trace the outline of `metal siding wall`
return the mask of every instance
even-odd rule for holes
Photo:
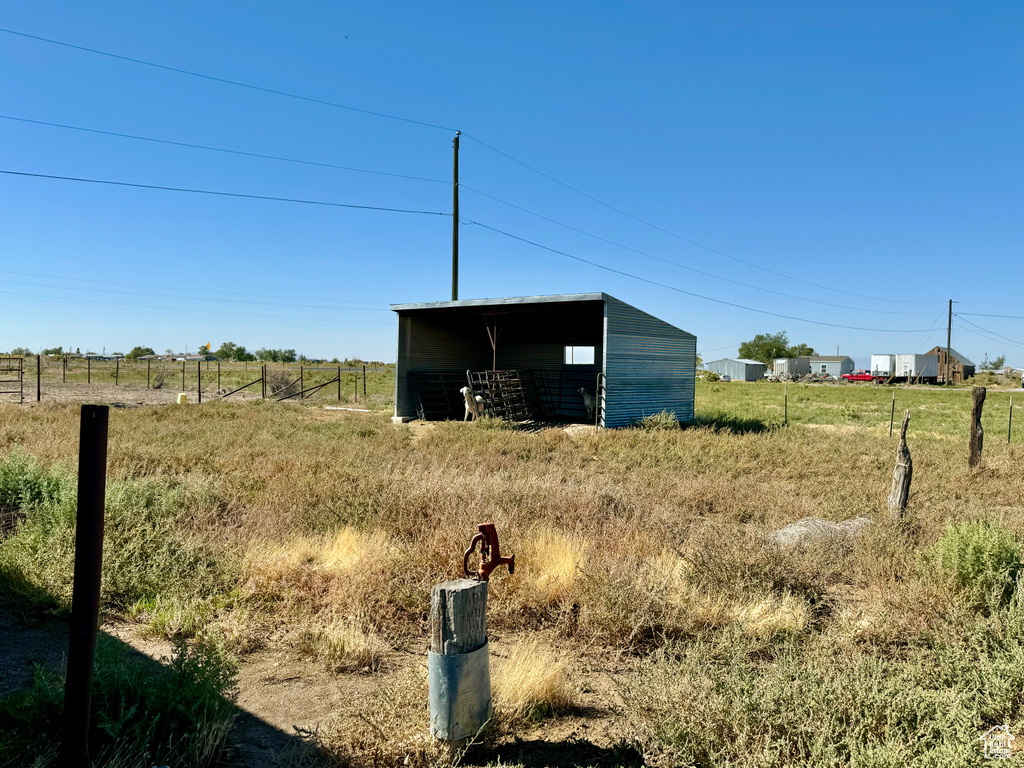
[[[606,343],[605,368],[607,391],[604,427],[629,426],[644,417],[665,410],[674,412],[681,421],[691,421],[694,416],[694,385],[696,350],[696,337],[609,296],[606,300]]]

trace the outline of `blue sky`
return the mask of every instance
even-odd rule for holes
[[[462,129],[461,217],[671,288],[607,271],[467,223],[460,228],[461,298],[603,290],[696,334],[705,360],[725,356],[756,333],[781,331],[824,352],[850,354],[865,366],[872,352],[922,352],[945,340],[946,300],[956,300],[953,346],[979,362],[985,353],[1024,365],[1024,320],[981,315],[1023,315],[1021,254],[1024,202],[1024,6],[1014,3],[454,3],[443,6],[421,3],[4,3],[1,28],[443,127],[429,127],[198,78],[0,32],[0,165],[5,170],[451,213],[451,129]],[[394,359],[394,321],[387,304],[450,298],[451,216],[394,213],[117,187],[0,174],[0,348],[51,346],[125,351],[136,344],[177,350],[230,340],[250,347],[292,347],[310,356]],[[414,180],[146,142],[7,119],[12,117],[419,177]],[[483,196],[482,192],[597,237],[588,236]],[[485,147],[491,145],[584,196]]]

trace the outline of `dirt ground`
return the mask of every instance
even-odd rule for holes
[[[414,671],[425,670],[427,653],[405,649],[393,651],[377,674],[333,674],[320,664],[300,656],[290,648],[264,649],[242,658],[238,679],[238,717],[229,739],[231,765],[273,768],[292,761],[308,747],[300,734],[315,732],[338,713],[359,711],[380,688],[386,688]],[[478,756],[486,763],[541,765],[601,765],[638,764],[639,755],[624,755],[617,745],[625,735],[614,678],[629,666],[610,658],[596,668],[591,656],[587,667],[577,664],[571,677],[578,687],[576,702],[570,714],[543,721],[510,743],[500,745]],[[29,684],[35,664],[59,671],[66,662],[68,627],[66,621],[25,622],[0,606],[0,697]],[[145,636],[137,626],[124,623],[104,623],[100,630],[157,662],[167,658],[173,649],[168,641]],[[490,636],[492,675],[498,674],[511,648],[520,637]]]

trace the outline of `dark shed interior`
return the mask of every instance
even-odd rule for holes
[[[592,299],[494,304],[468,302],[453,306],[399,305],[394,308],[399,317],[399,379],[396,383],[396,416],[432,419],[464,418],[464,401],[458,390],[467,384],[467,372],[517,371],[535,404],[533,417],[585,421],[588,417],[579,388],[595,393],[598,373],[603,369],[604,316],[605,306],[602,294],[594,294]],[[582,363],[566,362],[567,348],[593,347],[593,361]]]

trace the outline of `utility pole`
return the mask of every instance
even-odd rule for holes
[[[951,343],[952,304],[954,300],[950,299],[949,304],[947,334],[945,377],[944,383],[947,387],[950,383],[950,365]]]
[[[453,174],[453,223],[452,246],[452,301],[458,300],[458,258],[459,214],[459,139],[461,132],[457,130],[453,142],[454,153]]]

